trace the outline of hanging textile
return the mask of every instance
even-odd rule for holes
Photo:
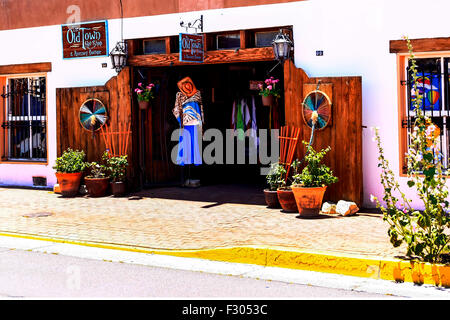
[[[201,130],[201,126],[195,125],[188,125],[181,128],[181,133],[180,133],[176,163],[181,166],[192,164],[197,165],[202,165],[202,156],[200,151],[201,141],[201,137],[202,133]]]
[[[180,125],[180,133],[176,163],[182,166],[191,164],[198,165],[202,164],[201,146],[202,126],[204,119],[202,99],[200,91],[195,90],[190,96],[186,95],[186,87],[193,88],[193,84],[189,85],[190,82],[185,79],[179,82],[180,92],[177,93],[173,113]]]
[[[180,126],[191,125],[202,125],[204,117],[203,110],[202,100],[200,91],[197,91],[193,96],[189,97],[182,93],[183,92],[178,92],[176,96],[175,106],[173,110],[174,115],[180,124]]]
[[[248,105],[245,99],[238,99],[237,102],[233,100],[233,105],[231,123],[231,128],[236,131],[239,140],[244,140],[246,131],[250,126],[251,121],[252,121]]]
[[[251,139],[253,139],[254,146],[255,150],[256,150],[259,144],[259,139],[257,135],[257,131],[258,129],[257,124],[256,109],[255,98],[256,97],[252,96],[252,109],[251,124],[251,128],[252,130],[250,131]]]

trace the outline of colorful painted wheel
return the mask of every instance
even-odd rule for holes
[[[95,131],[100,129],[104,125],[107,120],[107,113],[106,108],[100,100],[96,99],[87,99],[80,108],[79,113],[79,119],[80,123],[84,129],[91,131]]]
[[[332,104],[330,99],[323,91],[315,90],[307,94],[302,104],[302,112],[303,118],[306,124],[312,129],[314,119],[316,119],[315,131],[316,130],[324,129],[328,124],[331,119],[331,108]]]

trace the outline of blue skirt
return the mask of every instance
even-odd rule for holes
[[[202,157],[200,148],[201,144],[201,126],[197,125],[188,125],[181,128],[181,132],[179,138],[178,150],[177,159],[177,164],[182,166],[190,164],[198,165],[202,165]]]

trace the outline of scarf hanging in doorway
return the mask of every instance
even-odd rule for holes
[[[176,96],[175,106],[173,110],[174,115],[180,124],[181,126],[190,125],[201,125],[204,121],[204,117],[202,99],[200,91],[198,91],[190,97],[187,96],[181,92],[178,92]]]
[[[250,130],[248,135],[253,143],[256,149],[259,144],[259,140],[257,136],[257,132],[258,128],[257,123],[255,97],[251,95],[251,113],[250,111],[250,107],[248,102],[248,98],[244,98],[233,101],[232,113],[231,120],[231,127],[235,132],[239,140],[243,141],[245,137],[245,133],[249,128]]]
[[[235,130],[235,134],[237,134],[238,139],[242,141],[245,137],[245,132],[249,127],[250,122],[251,118],[249,110],[248,105],[245,99],[240,99],[233,101],[233,105],[231,121],[231,129]]]
[[[191,164],[198,165],[202,165],[201,147],[202,125],[204,121],[202,100],[200,91],[198,91],[190,97],[179,91],[176,96],[175,106],[173,110],[174,115],[178,121],[181,129],[179,138],[178,151],[176,162],[177,164],[182,166]]]

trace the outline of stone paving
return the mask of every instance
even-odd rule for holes
[[[8,188],[0,188],[0,232],[49,237],[53,238],[158,249],[201,249],[250,245],[277,246],[310,250],[387,257],[395,257],[405,252],[402,248],[393,248],[388,239],[387,232],[387,225],[380,214],[359,212],[356,216],[346,217],[331,215],[324,215],[317,219],[300,219],[296,213],[285,213],[278,209],[270,209],[265,206],[262,191],[251,187],[219,185],[193,189],[174,187],[150,189],[121,198],[108,197],[94,198],[80,196],[75,198],[65,198],[50,191]]]

